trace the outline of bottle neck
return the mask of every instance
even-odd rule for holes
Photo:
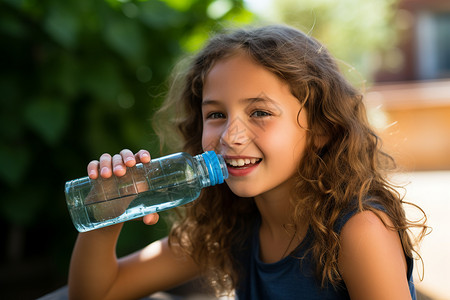
[[[212,150],[207,152],[194,156],[194,158],[197,163],[197,167],[199,179],[202,187],[201,188],[223,183],[224,179],[228,178],[228,172],[226,164],[222,156],[215,154]]]

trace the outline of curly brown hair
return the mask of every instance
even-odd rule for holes
[[[305,220],[313,232],[314,240],[309,250],[316,264],[318,279],[324,284],[328,282],[336,286],[342,280],[337,265],[340,243],[336,223],[342,214],[351,210],[370,210],[380,216],[370,203],[380,203],[393,223],[393,229],[399,232],[405,253],[412,257],[415,247],[408,234],[409,227],[417,226],[421,228],[420,240],[428,229],[424,223],[414,223],[407,220],[403,207],[403,200],[397,190],[386,178],[387,174],[395,165],[393,159],[381,150],[381,141],[368,122],[362,96],[342,75],[335,60],[323,45],[313,38],[296,29],[281,24],[256,28],[240,29],[215,35],[193,59],[185,72],[176,72],[166,101],[159,113],[159,121],[165,119],[175,123],[182,140],[181,148],[192,155],[202,152],[202,116],[201,107],[203,86],[208,72],[217,61],[238,53],[244,53],[288,84],[292,93],[300,102],[307,113],[307,145],[298,169],[292,203],[294,208],[292,218],[293,225]],[[179,221],[174,224],[169,239],[171,244],[179,244],[201,267],[217,291],[230,291],[238,283],[241,272],[235,253],[242,250],[249,236],[258,212],[253,200],[240,198],[232,193],[226,184],[204,189],[198,200],[185,208]],[[165,126],[158,122],[158,128],[165,130],[174,126]]]

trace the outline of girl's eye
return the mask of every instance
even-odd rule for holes
[[[259,111],[254,111],[251,115],[251,116],[256,117],[264,117],[271,116],[271,113],[265,111],[257,110]]]
[[[225,118],[225,115],[223,113],[217,112],[211,112],[213,113],[209,113],[206,118],[209,119],[214,119]]]

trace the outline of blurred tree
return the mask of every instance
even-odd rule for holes
[[[339,59],[343,62],[343,69],[355,84],[361,84],[363,79],[370,80],[379,63],[379,53],[392,50],[397,44],[397,32],[394,26],[397,0],[381,0],[377,1],[367,0],[277,0],[274,6],[274,18],[296,27],[317,38]]]
[[[126,146],[135,151],[145,147],[158,156],[159,146],[149,122],[152,113],[159,106],[166,88],[165,79],[179,56],[199,48],[210,32],[225,23],[250,23],[253,15],[245,9],[241,0],[153,0],[149,1],[101,0],[82,1],[74,0],[0,0],[0,93],[0,180],[1,194],[0,211],[2,230],[1,262],[3,275],[0,279],[2,292],[21,288],[13,285],[15,279],[26,276],[33,286],[20,283],[21,287],[31,292],[43,293],[53,279],[43,275],[57,265],[62,273],[56,274],[63,283],[76,233],[71,223],[65,204],[63,188],[65,181],[84,175],[87,163],[104,152],[116,153]],[[164,224],[152,229],[132,221],[125,229],[126,233],[117,250],[124,253],[141,246],[166,233]],[[37,277],[33,277],[29,261],[45,257],[49,262]],[[11,275],[10,269],[19,273]]]

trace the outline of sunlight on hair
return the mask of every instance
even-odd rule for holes
[[[383,100],[382,96],[379,92],[371,91],[364,94],[367,110],[367,116],[371,125],[375,127],[376,129],[381,130],[391,127],[389,123],[388,117],[383,109]]]
[[[348,81],[357,89],[362,93],[366,93],[366,88],[367,80],[361,72],[354,66],[348,62],[341,59],[336,58],[336,62],[341,72]],[[323,46],[321,48],[319,53],[320,53]]]

